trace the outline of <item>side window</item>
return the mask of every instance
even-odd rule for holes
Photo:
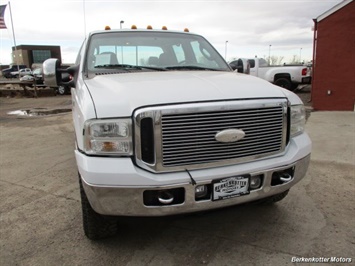
[[[149,66],[154,66],[158,65],[159,58],[162,53],[163,55],[163,50],[161,47],[149,46],[139,46],[137,50],[138,52],[138,59],[139,57],[138,65]]]
[[[133,65],[148,66],[153,66],[158,64],[159,57],[163,52],[162,48],[160,47],[146,46],[123,46],[122,51],[123,53],[119,57],[124,65],[125,64]],[[121,51],[120,48],[117,50]]]
[[[88,56],[89,69],[94,68],[98,66],[112,64],[118,64],[117,53],[117,47],[112,45],[106,46],[107,45],[103,45],[97,47],[93,49],[92,54]]]
[[[255,66],[255,60],[254,59],[250,59],[248,60],[250,67],[250,68],[254,68]]]
[[[180,63],[186,61],[185,55],[182,45],[174,45],[172,46],[178,63]]]
[[[100,46],[99,48],[100,50],[98,52],[99,54],[107,52],[107,53],[109,52],[113,53],[117,53],[117,47],[115,46]]]

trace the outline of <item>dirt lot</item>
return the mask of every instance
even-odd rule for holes
[[[0,98],[0,207],[1,265],[193,265],[294,265],[297,259],[307,258],[336,257],[339,262],[344,258],[351,258],[354,265],[355,257],[355,202],[354,197],[355,165],[355,116],[353,112],[313,112],[307,123],[307,129],[313,141],[313,150],[310,168],[305,179],[292,189],[287,197],[279,203],[271,206],[245,205],[201,214],[161,218],[126,218],[121,221],[121,231],[116,237],[96,242],[86,239],[82,230],[81,211],[77,175],[73,150],[74,137],[70,113],[39,117],[26,117],[6,114],[11,111],[45,108],[53,109],[70,107],[70,96],[42,98]]]

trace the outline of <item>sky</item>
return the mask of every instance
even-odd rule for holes
[[[113,29],[119,29],[123,20],[122,28],[130,28],[133,24],[140,28],[145,28],[149,25],[156,29],[166,26],[171,30],[182,30],[187,27],[191,32],[204,36],[229,62],[234,58],[243,58],[276,56],[283,59],[282,63],[289,62],[294,58],[306,62],[312,60],[313,46],[313,20],[343,0],[193,0],[101,0],[12,0],[8,1],[0,0],[0,5],[7,5],[5,12],[5,22],[8,29],[0,29],[0,64],[11,64],[11,49],[14,45],[13,30],[14,29],[16,45],[61,45],[62,63],[73,63],[80,47],[87,33],[94,30],[104,29],[107,24]],[[11,21],[9,2],[11,6],[13,27]]]

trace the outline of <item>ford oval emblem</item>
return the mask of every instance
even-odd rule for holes
[[[227,143],[232,142],[236,142],[244,138],[245,137],[245,133],[243,130],[235,129],[227,129],[219,132],[215,135],[215,139],[219,142]]]

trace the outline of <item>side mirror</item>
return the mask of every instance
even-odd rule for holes
[[[60,85],[61,81],[61,75],[58,70],[60,66],[60,63],[58,59],[51,58],[44,61],[43,66],[43,74],[44,80],[46,85],[50,87],[57,87]]]
[[[248,60],[250,67],[250,68],[254,68],[255,66],[255,60],[254,59],[250,59]]]
[[[238,69],[238,65],[237,61],[233,61],[229,63],[229,66],[234,70]]]
[[[247,65],[245,63],[244,61],[246,60],[240,59],[233,61],[230,63],[229,64],[232,69],[237,71],[239,73],[243,73],[248,74],[247,72],[247,68],[243,67]]]
[[[60,63],[58,59],[52,58],[44,61],[43,66],[43,74],[44,80],[46,85],[50,87],[57,87],[61,85],[67,85],[65,86],[75,87],[75,79],[77,75],[78,66],[73,66],[66,69],[60,69]]]

